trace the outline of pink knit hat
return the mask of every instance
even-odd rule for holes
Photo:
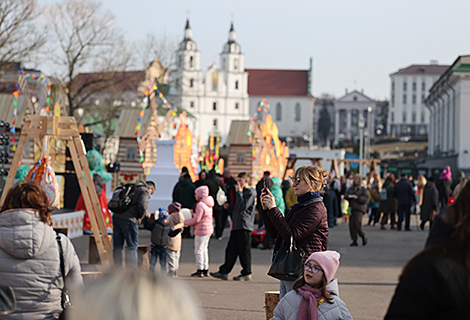
[[[307,263],[312,260],[318,263],[318,264],[322,269],[326,279],[328,283],[332,281],[340,263],[339,260],[341,255],[337,252],[328,250],[323,252],[315,252],[310,255],[306,262]]]
[[[177,202],[175,202],[171,203],[168,207],[168,212],[170,213],[179,212],[181,209],[181,204]]]
[[[205,198],[209,196],[209,190],[207,186],[201,186],[195,189],[195,194],[199,196],[201,198]]]

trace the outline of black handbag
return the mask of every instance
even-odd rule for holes
[[[0,315],[13,313],[16,309],[16,298],[12,288],[10,286],[0,285]]]
[[[270,268],[267,274],[270,276],[280,280],[291,281],[297,280],[302,273],[303,269],[303,259],[305,254],[301,249],[297,248],[296,241],[291,233],[290,243],[280,247],[278,251],[274,254],[272,263]]]
[[[70,297],[68,291],[66,287],[65,274],[64,257],[60,234],[57,233],[56,239],[58,243],[59,250],[60,256],[60,267],[62,275],[64,286],[62,290],[61,299],[61,305],[63,309],[59,317],[60,320],[63,320],[67,318],[67,309],[72,308],[72,305],[70,301]]]

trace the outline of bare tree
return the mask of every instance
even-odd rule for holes
[[[58,72],[57,77],[62,80],[62,84],[67,98],[68,115],[77,115],[79,121],[94,109],[92,101],[96,95],[104,92],[109,88],[124,80],[123,72],[131,65],[132,58],[120,32],[114,25],[114,18],[108,13],[100,11],[100,4],[90,0],[66,0],[49,8],[48,13],[49,21],[52,26],[55,40],[59,48],[54,54],[54,60]],[[87,72],[85,76],[77,77],[81,73]]]
[[[160,83],[167,83],[169,71],[175,68],[177,59],[176,52],[178,48],[178,43],[176,39],[171,38],[168,34],[165,33],[159,36],[156,36],[148,33],[146,39],[137,43],[136,48],[137,55],[142,67],[146,68],[157,58],[163,67],[164,69],[157,80]]]
[[[46,33],[38,24],[37,18],[41,12],[37,5],[35,0],[0,0],[0,70],[8,69],[13,64],[19,62],[28,62],[34,60],[35,55],[46,42]]]

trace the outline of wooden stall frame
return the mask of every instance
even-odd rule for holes
[[[66,140],[69,148],[79,184],[84,200],[86,209],[89,215],[93,230],[93,234],[101,261],[106,266],[111,266],[113,262],[112,246],[108,236],[107,231],[99,202],[87,160],[82,140],[74,117],[58,116],[51,116],[29,115],[25,118],[15,153],[0,202],[0,206],[3,205],[7,192],[12,186],[21,158],[27,138],[31,138],[42,139],[46,136],[56,139]]]
[[[321,162],[323,159],[324,158],[312,157],[288,157],[287,160],[287,164],[282,177],[282,180],[285,180],[286,175],[288,170],[290,169],[294,169],[295,171],[295,164],[297,160],[309,160],[311,161],[313,166],[317,166],[321,168],[322,168]]]
[[[360,164],[361,165],[366,164],[370,169],[370,171],[374,171],[377,172],[377,164],[381,162],[381,160],[379,159],[327,159],[327,161],[331,161],[331,165],[330,172],[335,174],[336,177],[340,177],[342,175],[339,171],[339,166],[341,163],[345,163],[346,165],[347,170],[350,170],[350,163],[359,162]]]

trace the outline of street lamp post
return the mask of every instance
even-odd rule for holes
[[[364,158],[366,159],[370,159],[370,143],[372,131],[372,121],[371,116],[372,112],[372,108],[370,105],[367,109],[368,114],[367,115],[367,131],[365,131],[365,136],[367,137],[365,145]]]
[[[364,126],[364,120],[362,116],[361,116],[359,120],[360,137],[359,146],[359,159],[362,160],[363,158],[363,144]],[[362,163],[359,163],[359,174],[361,177],[362,179],[362,172],[363,170]]]

